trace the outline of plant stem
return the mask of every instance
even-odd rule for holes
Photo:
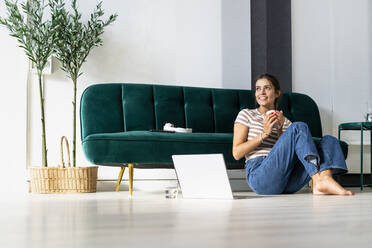
[[[73,167],[76,167],[76,100],[77,82],[77,77],[73,77],[74,92],[74,96],[72,104],[73,104],[73,146],[72,153],[73,163]]]
[[[38,73],[39,87],[40,98],[41,112],[42,134],[42,165],[43,167],[47,167],[48,166],[47,159],[46,139],[45,124],[44,105],[44,100],[42,82],[42,73],[39,69]]]

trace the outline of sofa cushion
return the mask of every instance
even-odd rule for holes
[[[199,88],[201,89],[191,87],[187,88],[185,86],[184,91],[184,103],[185,109],[186,127],[192,127],[193,132],[198,132],[213,133],[215,132],[214,123],[214,119],[213,102],[212,97],[211,90],[207,88]]]
[[[153,103],[153,87],[150,85],[141,85],[123,84],[122,87],[122,99],[119,99],[122,101],[123,125],[124,131],[149,130],[154,127],[155,119]]]
[[[232,143],[233,135],[230,133],[172,133],[141,131],[130,131],[128,132],[106,133],[89,135],[83,142],[83,146],[87,157],[92,163],[102,165],[120,165],[130,163],[135,160],[137,164],[147,164],[161,167],[166,164],[172,164],[172,155],[181,154],[200,154],[223,153],[228,169],[244,168],[244,159],[237,161],[232,157]],[[341,146],[346,158],[347,150],[347,144],[341,141]],[[314,138],[315,144],[318,146],[320,142],[320,138]],[[121,163],[116,162],[121,160]]]
[[[240,110],[239,97],[237,90],[223,89],[213,89],[212,92],[213,103],[214,113],[215,118],[214,119],[215,123],[214,124],[216,133],[232,133],[235,119]]]
[[[320,116],[318,108],[313,106],[317,106],[313,99],[308,96],[303,94],[293,93],[287,93],[291,100],[290,107],[290,113],[288,118],[293,122],[301,121],[307,123],[313,137],[322,137],[322,129]],[[287,108],[290,104],[286,104]],[[285,115],[285,113],[287,112],[283,111]]]
[[[185,127],[185,114],[184,109],[183,88],[175,86],[153,86],[154,103],[155,119],[156,124],[155,129],[162,129],[165,123],[173,123],[177,127]],[[135,118],[139,121],[141,119]]]
[[[233,137],[231,133],[170,133],[143,131],[130,131],[128,132],[106,133],[88,135],[83,142],[83,149],[87,158],[94,164],[103,165],[118,165],[136,162],[136,164],[173,164],[171,155],[182,154],[200,154],[223,153],[227,165],[238,165],[244,169],[244,159],[237,161],[232,157],[232,139]]]
[[[107,84],[102,90],[102,85],[93,85],[88,88],[90,89],[83,92],[84,99],[80,105],[81,110],[84,114],[80,115],[81,119],[80,123],[81,127],[81,136],[82,140],[90,134],[99,133],[120,132],[124,131],[123,111],[122,104],[122,94],[121,90],[122,86],[118,84]]]

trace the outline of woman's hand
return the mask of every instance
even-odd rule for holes
[[[283,111],[276,111],[276,113],[278,116],[277,118],[279,122],[278,126],[278,130],[281,130],[284,124],[285,120],[285,118],[283,114]]]
[[[272,113],[268,115],[265,115],[263,122],[263,124],[264,128],[262,136],[263,138],[267,138],[271,133],[274,125],[278,122],[278,115],[276,113]]]

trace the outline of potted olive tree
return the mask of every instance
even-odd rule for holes
[[[55,57],[61,62],[61,69],[66,72],[69,78],[71,78],[73,85],[73,99],[72,103],[73,107],[73,136],[72,159],[72,163],[73,167],[76,167],[76,106],[77,80],[82,74],[81,69],[83,64],[86,60],[91,50],[95,47],[101,46],[103,43],[101,37],[104,31],[104,28],[114,22],[118,14],[110,15],[107,20],[103,20],[104,11],[102,9],[102,2],[99,2],[87,22],[82,22],[82,14],[78,11],[77,0],[72,0],[71,6],[72,11],[70,12],[66,10],[64,0],[50,0],[50,4],[52,12],[52,19],[58,26],[57,38],[54,48]]]
[[[46,133],[45,128],[44,93],[42,84],[42,73],[47,63],[48,59],[51,55],[53,51],[53,44],[57,43],[58,36],[56,23],[54,23],[49,19],[45,20],[44,15],[44,10],[48,5],[44,5],[44,1],[36,0],[29,0],[19,6],[17,2],[13,2],[9,0],[5,0],[5,4],[7,9],[7,17],[3,18],[0,17],[0,24],[8,28],[10,35],[16,38],[20,47],[24,50],[27,57],[33,64],[36,69],[38,78],[40,102],[41,114],[42,140],[42,167],[48,167],[47,156]]]
[[[0,24],[8,28],[11,36],[16,38],[20,47],[25,51],[26,55],[33,65],[36,70],[38,79],[41,114],[42,142],[42,167],[29,167],[30,175],[31,191],[39,193],[50,193],[55,191],[57,180],[55,178],[56,167],[48,167],[46,138],[45,121],[45,113],[44,109],[45,103],[44,99],[45,95],[43,85],[43,71],[47,64],[49,58],[53,52],[53,48],[58,39],[57,30],[57,24],[50,19],[45,17],[44,12],[49,5],[40,0],[29,0],[19,5],[17,1],[5,0],[7,12],[7,17],[3,18],[0,17]]]
[[[73,135],[72,158],[72,167],[67,167],[68,177],[73,184],[73,188],[78,192],[96,192],[96,186],[97,174],[98,166],[76,167],[76,98],[78,78],[82,75],[81,69],[89,54],[92,49],[102,45],[102,41],[101,37],[104,31],[104,28],[114,22],[118,18],[116,14],[109,16],[107,20],[103,20],[104,11],[102,9],[102,2],[98,3],[96,7],[87,22],[82,22],[82,14],[79,12],[76,0],[72,0],[71,5],[71,11],[68,11],[65,6],[64,0],[49,0],[49,4],[51,8],[51,15],[52,23],[56,23],[57,38],[53,48],[55,57],[61,62],[61,69],[66,72],[68,77],[71,78],[73,85],[73,99],[72,103],[73,111]]]

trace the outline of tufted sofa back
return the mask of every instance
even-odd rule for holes
[[[232,133],[234,121],[239,111],[245,108],[256,108],[255,102],[254,91],[248,90],[223,89],[140,84],[96,84],[87,88],[82,95],[80,104],[81,132],[82,139],[91,134],[121,132],[141,130],[162,129],[165,123],[172,123],[177,127],[193,128],[193,132],[214,133]],[[302,121],[307,123],[314,137],[322,137],[321,121],[317,105],[309,96],[297,93],[283,93],[278,109],[283,110],[285,116],[292,121]]]

